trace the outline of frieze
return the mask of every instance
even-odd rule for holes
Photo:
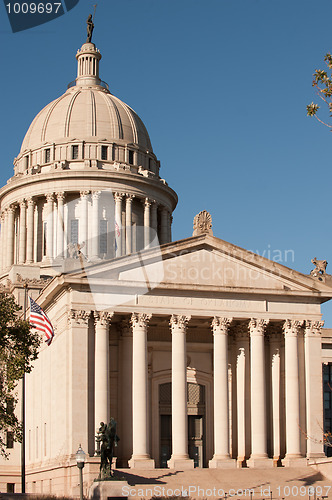
[[[23,278],[23,276],[21,274],[17,273],[16,276],[16,280],[18,283],[25,284],[29,287],[30,286],[41,286],[45,287],[53,278],[52,277],[46,278],[39,278],[41,279],[35,278],[30,279],[28,278]]]

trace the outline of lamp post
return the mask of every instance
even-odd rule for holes
[[[78,449],[76,453],[76,460],[77,466],[79,469],[80,491],[80,500],[83,500],[83,470],[85,463],[86,455],[82,448],[80,444]]]

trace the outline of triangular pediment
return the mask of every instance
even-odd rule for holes
[[[324,283],[280,264],[212,236],[205,235],[189,238],[113,260],[101,264],[88,267],[82,272],[73,273],[72,276],[82,277],[87,276],[90,281],[103,280],[110,280],[129,285],[140,284],[149,288],[164,287],[183,289],[208,289],[215,290],[220,289],[231,292],[272,293],[319,293],[323,301],[332,296],[332,288]]]

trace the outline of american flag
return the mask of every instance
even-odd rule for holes
[[[43,333],[44,333],[45,337],[45,341],[49,347],[54,336],[54,332],[53,327],[48,317],[41,307],[29,296],[30,304],[30,315],[29,319],[32,326]]]

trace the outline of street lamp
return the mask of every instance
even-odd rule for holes
[[[85,464],[86,455],[82,448],[80,444],[78,449],[76,453],[76,460],[77,466],[79,469],[80,489],[80,500],[83,500],[83,468]]]

